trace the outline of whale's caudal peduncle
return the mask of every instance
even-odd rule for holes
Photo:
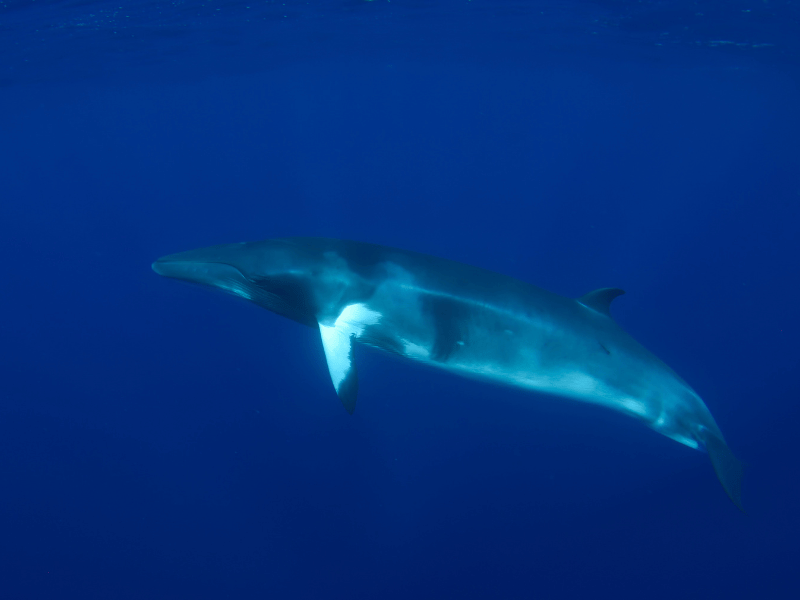
[[[216,246],[162,257],[152,267],[161,275],[221,289],[306,325],[318,328],[334,388],[348,412],[354,412],[358,388],[357,372],[352,353],[353,343],[361,343],[458,374],[606,406],[639,419],[654,430],[685,445],[707,451],[719,479],[732,501],[741,509],[741,466],[728,447],[708,408],[690,386],[613,322],[609,310],[613,299],[625,292],[614,288],[599,289],[573,301],[512,278],[445,259],[371,244],[320,238],[289,238]]]

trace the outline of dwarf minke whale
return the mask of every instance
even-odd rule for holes
[[[728,447],[712,415],[697,393],[679,376],[618,326],[609,314],[610,303],[624,291],[614,288],[598,289],[577,299],[565,298],[516,279],[465,264],[418,253],[371,244],[324,238],[288,238],[216,246],[164,256],[151,266],[160,275],[218,288],[319,331],[333,386],[347,411],[353,413],[359,388],[352,348],[355,343],[376,347],[396,355],[458,374],[604,406],[634,417],[656,431],[691,448],[706,450],[719,480],[732,501],[741,509],[741,465]]]

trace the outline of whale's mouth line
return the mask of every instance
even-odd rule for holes
[[[236,266],[227,262],[221,261],[199,261],[180,259],[170,259],[167,257],[158,259],[152,263],[151,267],[153,271],[162,276],[180,279],[189,279],[185,277],[170,272],[170,267],[175,267],[181,265],[185,265],[190,269],[190,265],[196,268],[201,265],[216,265],[226,267],[233,270],[246,281],[252,283],[251,279],[245,276],[243,272]]]

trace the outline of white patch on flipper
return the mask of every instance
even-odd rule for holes
[[[381,313],[369,309],[366,305],[358,303],[346,306],[331,326],[324,325],[319,322],[319,327],[330,374],[334,387],[338,393],[342,383],[351,369],[352,359],[351,355],[352,339],[360,337],[367,326],[377,324],[381,317]]]
[[[338,393],[341,383],[350,369],[351,361],[350,350],[351,352],[351,343],[349,337],[334,327],[329,327],[319,324],[324,349],[330,374],[334,387]]]

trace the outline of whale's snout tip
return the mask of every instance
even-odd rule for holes
[[[154,272],[162,276],[171,277],[183,278],[187,272],[192,270],[192,261],[180,260],[181,257],[174,255],[168,255],[159,258],[152,263],[151,267]]]
[[[171,261],[169,261],[170,256],[164,256],[154,261],[151,265],[152,270],[156,273],[160,275],[165,276],[169,275],[169,266]]]

